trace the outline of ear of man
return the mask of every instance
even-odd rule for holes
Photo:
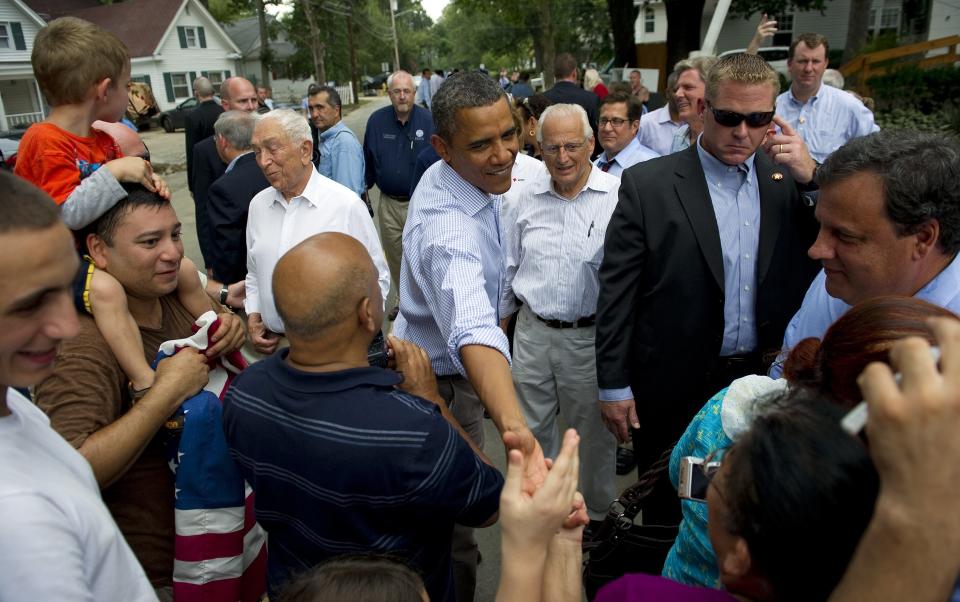
[[[448,144],[443,138],[436,134],[433,134],[430,140],[431,144],[436,152],[440,155],[441,159],[448,163],[450,162],[451,149],[450,149]]]

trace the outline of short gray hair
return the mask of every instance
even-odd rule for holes
[[[388,88],[392,87],[395,78],[401,75],[405,75],[411,79],[411,84],[415,86],[412,75],[404,70],[399,70],[394,72],[389,75],[386,81]]]
[[[506,98],[506,94],[497,82],[483,74],[476,72],[461,72],[450,76],[438,90],[432,101],[432,111],[436,135],[449,142],[457,129],[456,120],[456,113],[462,109],[490,106],[500,100]]]
[[[575,118],[580,120],[584,137],[589,138],[593,133],[586,111],[580,105],[572,104],[555,104],[546,108],[538,121],[536,131],[536,137],[537,141],[542,143],[543,139],[543,127],[547,120],[553,118]]]
[[[212,84],[208,78],[202,76],[196,78],[193,82],[193,89],[195,94],[201,97],[209,97],[214,95],[214,89]]]
[[[304,116],[291,109],[274,109],[262,115],[259,119],[260,123],[269,120],[273,120],[277,122],[291,142],[298,143],[305,141],[312,141],[312,136],[309,123]]]
[[[235,110],[221,113],[214,125],[215,134],[226,140],[231,147],[237,150],[247,150],[251,148],[251,141],[255,125],[258,119],[258,114]]]
[[[707,77],[712,68],[716,65],[718,58],[711,55],[703,55],[694,58],[682,60],[675,64],[674,71],[678,76],[685,71],[692,69],[696,69],[703,83],[707,83]]]

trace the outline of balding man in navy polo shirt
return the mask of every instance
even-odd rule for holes
[[[503,478],[460,428],[440,396],[427,354],[414,344],[391,337],[397,372],[369,366],[366,349],[382,323],[383,313],[377,270],[363,245],[348,235],[330,232],[312,236],[289,251],[279,261],[272,277],[276,306],[284,322],[290,347],[248,368],[235,381],[225,400],[223,422],[228,444],[244,476],[256,492],[255,515],[270,536],[269,585],[272,594],[291,577],[334,555],[362,552],[388,552],[404,557],[421,571],[431,601],[454,601],[450,539],[455,525],[484,526],[495,523]]]
[[[434,129],[430,112],[414,104],[415,85],[410,74],[404,71],[397,71],[389,76],[387,83],[391,106],[377,110],[370,117],[366,127],[363,146],[367,189],[375,185],[380,189],[380,202],[376,212],[383,249],[391,275],[392,291],[398,294],[402,251],[402,234],[406,220],[411,186],[418,154],[428,145]]]

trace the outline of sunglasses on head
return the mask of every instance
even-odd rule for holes
[[[753,128],[764,127],[770,124],[774,118],[775,111],[763,112],[756,112],[745,114],[727,110],[718,109],[708,104],[716,122],[720,125],[727,127],[737,127],[741,122],[746,121],[748,126]]]

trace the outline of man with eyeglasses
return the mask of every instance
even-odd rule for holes
[[[594,142],[587,114],[578,104],[553,104],[543,112],[536,128],[546,168],[523,187],[515,205],[516,218],[508,221],[504,238],[506,269],[501,305],[501,316],[509,316],[517,311],[517,300],[522,301],[513,343],[513,378],[523,415],[547,457],[557,458],[561,441],[557,425],[558,407],[564,423],[581,434],[579,482],[591,521],[601,521],[617,492],[615,481],[616,443],[596,410],[594,398],[597,387],[594,341],[598,284],[597,275],[607,224],[618,201],[619,179],[591,165],[589,158]],[[618,93],[638,103],[636,98]]]
[[[598,125],[600,144],[604,151],[597,159],[595,165],[601,170],[619,178],[623,170],[633,165],[647,160],[659,157],[658,153],[642,144],[637,137],[641,120],[642,104],[637,97],[625,92],[611,92],[601,103]]]
[[[415,85],[410,74],[404,71],[396,71],[388,77],[387,84],[391,106],[382,108],[371,114],[366,126],[363,146],[365,166],[365,178],[367,189],[377,185],[380,192],[380,201],[376,209],[378,224],[384,253],[389,267],[392,284],[391,291],[399,298],[399,285],[402,250],[402,234],[407,217],[410,190],[418,154],[427,145],[434,132],[434,127],[430,112],[414,104]],[[390,314],[391,320],[397,316],[398,302]]]
[[[817,222],[799,187],[813,181],[815,165],[796,133],[783,123],[783,145],[792,152],[778,155],[780,142],[767,153],[758,152],[774,119],[774,101],[779,88],[777,73],[757,56],[739,54],[720,59],[707,75],[705,96],[697,105],[705,128],[690,149],[633,166],[622,174],[620,201],[610,220],[599,277],[596,349],[601,414],[609,429],[623,442],[632,436],[641,474],[676,440],[707,399],[738,377],[763,371],[767,352],[778,350],[784,329],[818,268],[805,253],[817,235]],[[677,524],[681,514],[676,492],[667,485],[657,489],[644,504],[644,521],[654,524]]]

